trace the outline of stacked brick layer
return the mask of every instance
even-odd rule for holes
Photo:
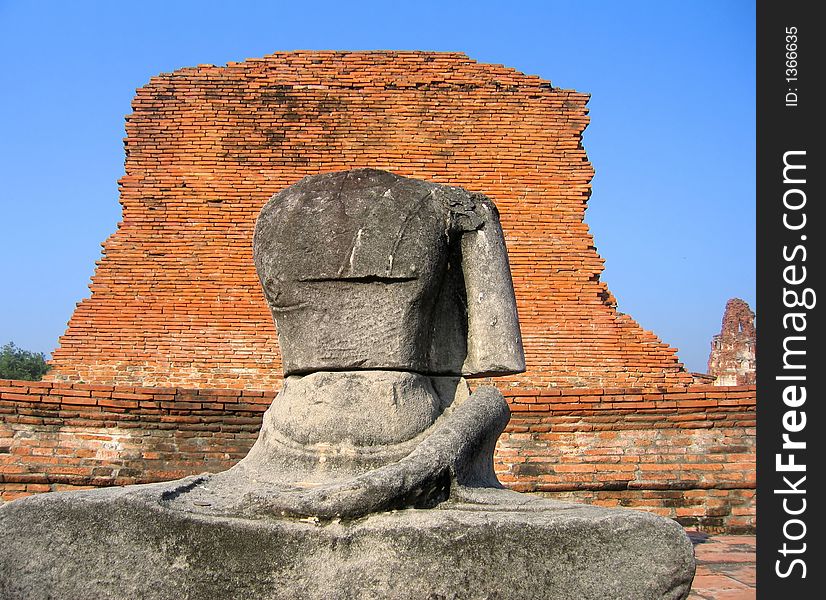
[[[511,420],[497,447],[496,467],[500,480],[513,489],[610,506],[625,506],[653,511],[707,531],[752,532],[755,522],[755,387],[694,386],[685,388],[549,390],[510,390],[508,399],[512,410]],[[192,474],[224,470],[243,457],[256,438],[263,413],[275,396],[268,392],[225,390],[117,387],[102,385],[0,381],[0,500],[46,491],[167,480]]]
[[[506,432],[500,437],[496,455],[497,473],[502,482],[516,490],[608,506],[625,506],[646,509],[708,531],[751,532],[755,524],[755,455],[756,398],[754,386],[724,387],[700,385],[690,387],[639,389],[576,389],[508,392],[512,416]]]
[[[461,54],[413,52],[294,52],[222,66],[198,66],[155,77],[137,92],[126,126],[126,175],[120,180],[123,221],[107,241],[91,285],[92,296],[79,304],[53,357],[50,380],[125,385],[276,389],[280,384],[280,362],[275,332],[252,265],[251,238],[256,214],[271,195],[307,175],[358,167],[374,167],[486,193],[499,205],[509,249],[529,371],[503,384],[532,389],[554,386],[626,387],[692,383],[673,350],[615,309],[614,299],[599,278],[603,265],[583,218],[593,172],[580,142],[588,120],[585,94],[553,88],[549,82],[498,65],[478,64]]]
[[[225,470],[245,456],[257,437],[263,413],[275,397],[273,393],[235,390],[182,390],[174,388],[142,388],[0,380],[0,499],[6,500],[33,493],[78,488],[118,485],[168,480],[199,473]]]

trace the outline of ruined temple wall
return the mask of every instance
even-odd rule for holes
[[[588,122],[586,94],[553,88],[549,82],[497,65],[479,64],[458,53],[394,52],[293,52],[223,66],[200,66],[157,76],[137,92],[126,126],[126,173],[120,182],[123,221],[107,241],[91,284],[91,297],[79,304],[53,356],[49,380],[125,385],[276,389],[280,384],[280,362],[276,334],[253,268],[250,246],[255,217],[271,195],[307,175],[358,167],[374,167],[486,193],[499,205],[509,251],[529,371],[498,383],[522,388],[632,386],[691,383],[674,350],[617,311],[613,298],[599,278],[603,265],[583,218],[593,173],[580,140]]]
[[[720,386],[743,385],[751,385],[756,383],[756,339],[755,314],[743,299],[733,298],[727,302],[722,322],[721,332],[713,337],[708,363],[708,374],[716,378],[713,383]]]

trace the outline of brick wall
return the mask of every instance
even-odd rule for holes
[[[755,386],[729,387],[693,386],[644,389],[507,390],[513,416],[497,447],[496,466],[501,482],[516,490],[610,506],[626,506],[652,511],[708,531],[753,532],[755,519]],[[0,500],[46,491],[158,481],[227,468],[243,457],[256,438],[262,415],[275,394],[255,391],[128,387],[40,382],[0,381]]]
[[[508,392],[512,418],[497,447],[497,473],[502,482],[515,490],[607,506],[623,506],[649,510],[707,531],[752,532],[755,525],[755,456],[756,396],[754,386],[722,387],[701,386],[636,389],[581,389]]]
[[[565,387],[631,387],[692,382],[672,349],[617,310],[614,299],[599,277],[604,267],[584,219],[593,171],[582,145],[582,133],[588,123],[586,94],[551,87],[550,82],[498,65],[476,63],[460,53],[396,52],[293,52],[222,66],[200,66],[160,75],[138,90],[126,123],[126,174],[120,181],[123,218],[116,232],[107,240],[90,287],[92,296],[79,304],[53,357],[49,380],[124,385],[274,389],[280,386],[280,362],[275,332],[251,262],[251,237],[256,214],[271,195],[306,175],[358,167],[373,167],[484,192],[500,206],[510,257],[528,365],[528,372],[506,382],[522,388]]]
[[[37,492],[161,481],[209,471],[216,472],[230,467],[245,455],[257,437],[263,413],[274,398],[274,393],[232,390],[181,390],[173,388],[142,388],[0,380],[0,499],[7,500]]]

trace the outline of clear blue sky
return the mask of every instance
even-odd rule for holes
[[[623,311],[675,347],[689,370],[705,371],[711,337],[719,331],[724,305],[730,297],[741,297],[755,307],[755,3],[741,0],[577,1],[505,2],[253,2],[249,1],[33,2],[0,0],[0,325],[0,344],[13,340],[20,347],[50,354],[79,300],[89,295],[88,286],[103,240],[115,230],[120,214],[116,181],[123,172],[124,119],[135,90],[156,74],[202,63],[220,64],[295,49],[398,49],[460,51],[481,62],[500,63],[550,80],[555,86],[591,93],[591,121],[583,142],[596,172],[586,218],[607,268],[603,275]]]

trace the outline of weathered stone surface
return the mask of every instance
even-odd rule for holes
[[[178,491],[166,501],[169,506],[180,510],[222,516],[264,517],[305,516],[352,519],[379,511],[418,507],[431,507],[450,498],[459,500],[474,497],[474,489],[489,488],[499,491],[501,487],[495,476],[492,457],[496,440],[508,421],[510,409],[496,388],[482,387],[464,400],[448,407],[431,428],[406,443],[368,446],[358,446],[348,443],[299,444],[286,438],[275,426],[273,411],[267,413],[258,441],[245,458],[228,471],[214,475],[205,475],[181,485]]]
[[[506,505],[446,503],[435,509],[387,512],[350,522],[277,519],[245,519],[212,517],[167,509],[161,499],[165,492],[173,495],[176,484],[164,484],[47,495],[11,503],[0,510],[0,529],[4,534],[0,552],[0,596],[6,600],[85,599],[205,600],[224,599],[470,599],[643,600],[684,598],[688,593],[694,569],[691,544],[677,523],[637,511],[600,509],[591,506],[540,501],[509,492],[498,491]]]
[[[255,231],[254,254],[260,280],[277,326],[285,375],[335,369],[397,369],[422,373],[473,376],[498,375],[522,372],[525,366],[507,254],[496,208],[487,197],[458,188],[402,177],[372,168],[310,176],[276,194],[262,210]]]
[[[376,446],[408,441],[432,425],[442,410],[442,403],[429,378],[420,374],[400,371],[323,371],[301,376],[287,376],[277,402],[273,403],[271,418],[276,429],[290,439],[301,444],[338,443],[349,442],[355,446]],[[381,415],[380,419],[373,418],[376,413]]]

